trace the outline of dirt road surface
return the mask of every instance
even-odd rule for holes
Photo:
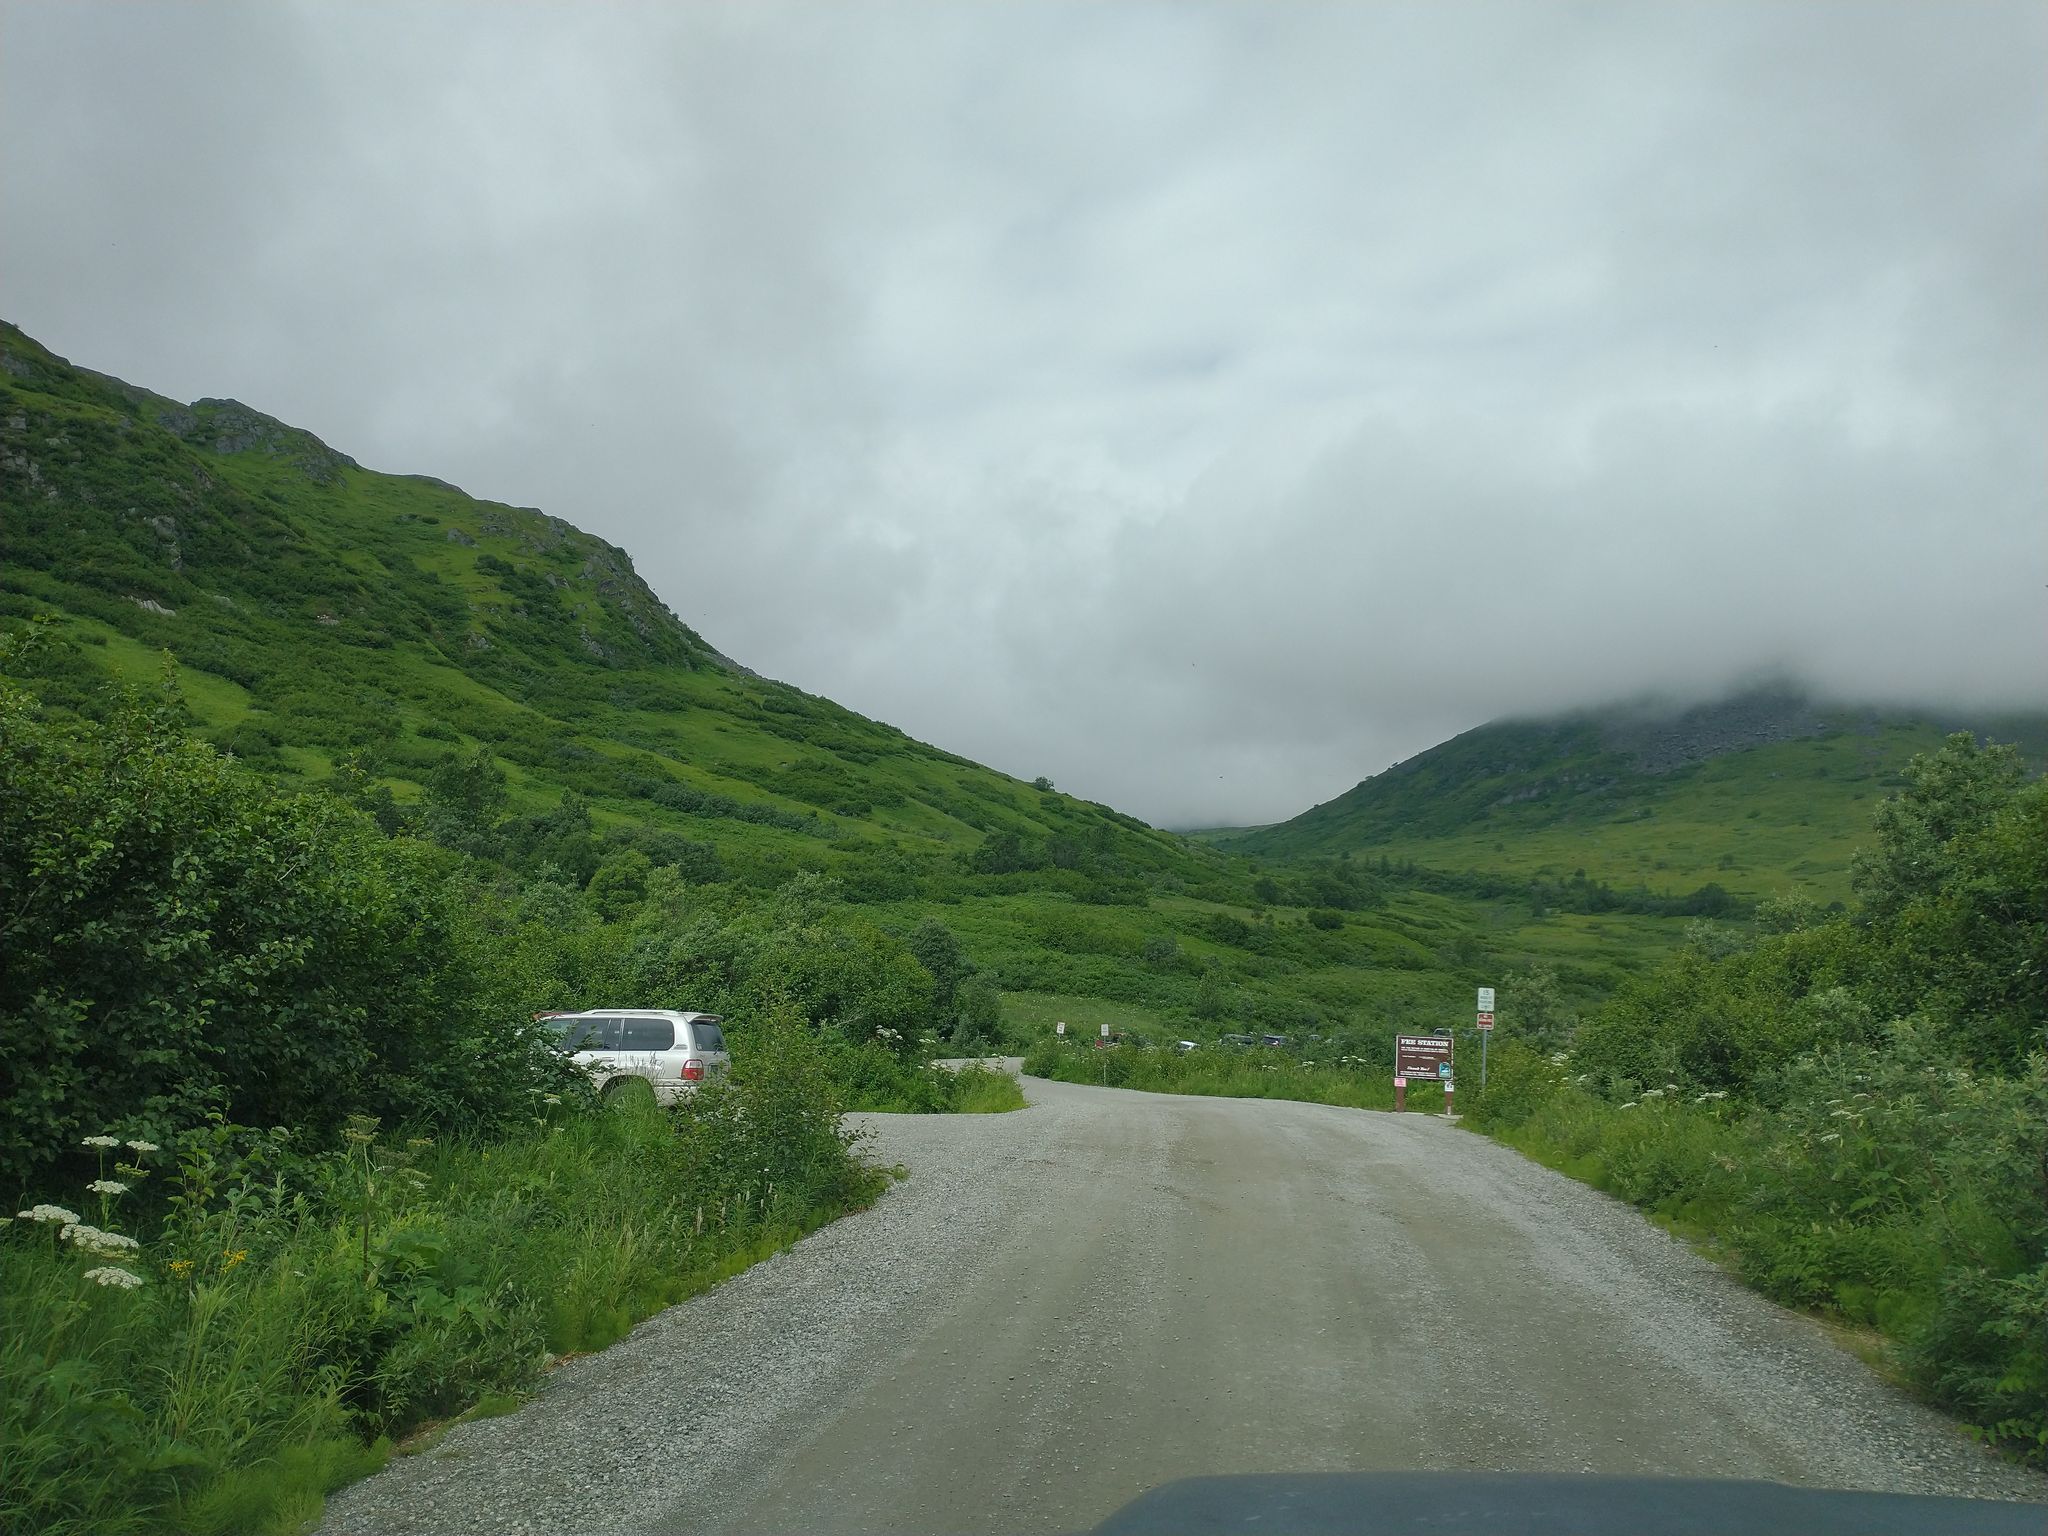
[[[2048,1479],[2001,1464],[1883,1384],[1812,1322],[1777,1310],[1619,1204],[1444,1121],[1299,1104],[1160,1096],[1026,1080],[1030,1109],[996,1117],[859,1116],[871,1157],[910,1171],[880,1202],[711,1292],[649,1321],[614,1349],[555,1371],[540,1398],[513,1416],[471,1424],[334,1498],[324,1530],[340,1536],[477,1536],[482,1533],[1035,1532],[1084,1530],[1145,1489],[1183,1475],[1240,1471],[1467,1469],[1767,1478],[1798,1484],[2048,1501]]]

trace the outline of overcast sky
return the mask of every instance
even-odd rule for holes
[[[724,652],[943,746],[1171,825],[1279,819],[1484,719],[1658,690],[1700,694],[1774,667],[1859,697],[2048,704],[2048,7],[2040,3],[1618,3],[537,5],[63,4],[0,3],[0,311],[67,357],[181,398],[230,395],[311,430],[371,467],[441,476],[476,494],[546,509],[627,548],[654,589]]]

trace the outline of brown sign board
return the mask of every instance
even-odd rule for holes
[[[1413,1081],[1450,1079],[1453,1043],[1451,1037],[1397,1035],[1395,1049],[1395,1076]]]

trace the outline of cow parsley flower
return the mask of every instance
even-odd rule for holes
[[[111,1149],[120,1145],[118,1138],[106,1135],[87,1136],[82,1140],[81,1145],[88,1148],[99,1149]]]
[[[112,1179],[96,1179],[86,1186],[88,1191],[94,1194],[112,1196],[126,1193],[130,1187],[126,1184]]]
[[[136,1239],[122,1234],[105,1231],[81,1222],[74,1221],[60,1230],[60,1240],[70,1242],[90,1253],[102,1257],[121,1257],[139,1250],[140,1244]]]
[[[157,1152],[161,1148],[156,1144],[145,1140],[133,1139],[124,1143],[126,1147],[139,1154],[145,1154]]]
[[[59,1206],[47,1204],[39,1204],[28,1210],[18,1212],[18,1219],[35,1221],[39,1223],[53,1222],[75,1225],[80,1219],[77,1214]]]
[[[143,1282],[140,1276],[129,1270],[114,1266],[102,1266],[84,1272],[83,1278],[101,1286],[129,1290],[140,1287]]]

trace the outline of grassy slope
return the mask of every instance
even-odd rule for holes
[[[797,690],[732,670],[638,580],[625,553],[539,512],[475,500],[435,481],[363,471],[309,437],[225,401],[187,408],[69,366],[9,327],[0,332],[0,437],[7,459],[1,612],[54,617],[65,665],[43,680],[45,696],[76,703],[101,674],[154,680],[168,651],[198,726],[272,772],[317,781],[348,753],[361,752],[404,802],[441,755],[481,743],[511,772],[514,810],[542,809],[569,788],[590,796],[598,817],[656,820],[736,846],[797,857],[837,839],[892,845],[914,856],[970,849],[993,830],[1111,850],[1128,865],[1201,874],[1180,841],[1098,806],[1032,788]],[[678,813],[648,799],[649,784],[674,784],[805,817],[803,829]]]
[[[1897,787],[1899,771],[1914,754],[1937,748],[1948,726],[1896,713],[1825,711],[1823,733],[1743,747],[1663,772],[1646,772],[1636,757],[1605,742],[1597,719],[1488,725],[1439,746],[1284,824],[1214,841],[1227,851],[1280,859],[1355,851],[1440,869],[1568,879],[1577,871],[1616,886],[1678,892],[1712,881],[1748,899],[1799,888],[1823,901],[1847,897],[1850,860],[1867,836],[1874,804]],[[1971,724],[2038,757],[2048,745],[2048,717],[1988,718]]]

